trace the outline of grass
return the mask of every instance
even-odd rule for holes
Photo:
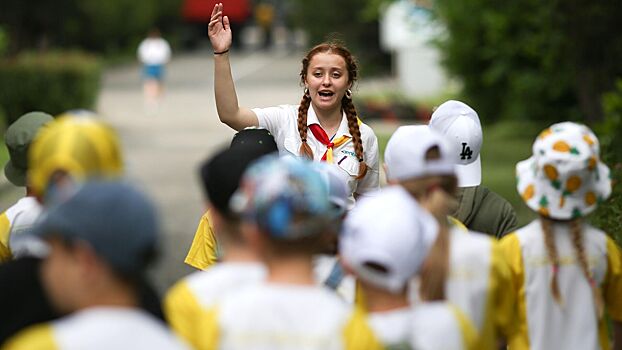
[[[525,225],[536,216],[523,202],[516,190],[515,169],[516,163],[527,158],[531,155],[531,146],[537,135],[545,126],[529,122],[503,121],[495,124],[483,127],[484,135],[484,140],[481,152],[482,162],[482,183],[489,188],[509,201],[516,211],[518,221],[520,226]],[[380,131],[376,133],[378,139],[381,157],[392,133]]]

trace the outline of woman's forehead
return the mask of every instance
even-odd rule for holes
[[[329,69],[333,68],[346,69],[346,63],[344,58],[338,54],[326,52],[321,52],[323,53],[318,53],[313,56],[310,61],[310,68],[314,69],[319,68],[325,68]]]

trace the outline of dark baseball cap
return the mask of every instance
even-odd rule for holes
[[[4,170],[6,178],[12,183],[17,186],[26,186],[26,174],[28,170],[28,151],[33,140],[37,134],[41,127],[55,119],[47,113],[34,111],[23,115],[10,125],[5,134],[5,143],[9,153],[10,158],[5,166]]]
[[[80,240],[89,243],[99,257],[106,261],[115,271],[130,275],[140,275],[154,257],[157,245],[159,230],[156,211],[150,200],[142,193],[130,185],[120,181],[94,181],[84,183],[78,191],[66,201],[54,206],[44,213],[42,218],[34,229],[34,234],[43,238],[56,236],[72,240]]]
[[[247,167],[256,160],[267,154],[273,153],[277,151],[277,147],[274,139],[268,130],[256,128],[247,128],[237,133],[234,137],[229,149],[222,150],[202,164],[200,170],[200,175],[203,188],[207,199],[211,202],[212,206],[227,218],[232,219],[238,217],[229,209],[229,203],[232,196],[238,188],[241,179]]]
[[[277,151],[278,149],[273,135],[266,129],[254,127],[250,127],[242,130],[235,134],[231,143],[230,148],[236,148],[241,147],[247,149],[251,148],[258,152],[262,151],[266,154]]]

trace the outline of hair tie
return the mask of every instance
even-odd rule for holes
[[[363,158],[359,158],[359,162],[363,162],[365,160]]]
[[[219,52],[213,52],[214,55],[221,55],[226,53],[229,52],[229,49],[226,49],[226,50]]]
[[[306,138],[303,138],[301,139],[303,143],[306,143],[307,142]]]

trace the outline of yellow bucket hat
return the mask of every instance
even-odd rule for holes
[[[28,175],[29,184],[36,195],[44,195],[51,177],[56,171],[64,171],[79,182],[88,177],[108,178],[120,176],[123,169],[122,157],[118,138],[114,130],[105,124],[91,117],[64,115],[52,122],[37,135],[29,151],[29,159],[30,169]]]

